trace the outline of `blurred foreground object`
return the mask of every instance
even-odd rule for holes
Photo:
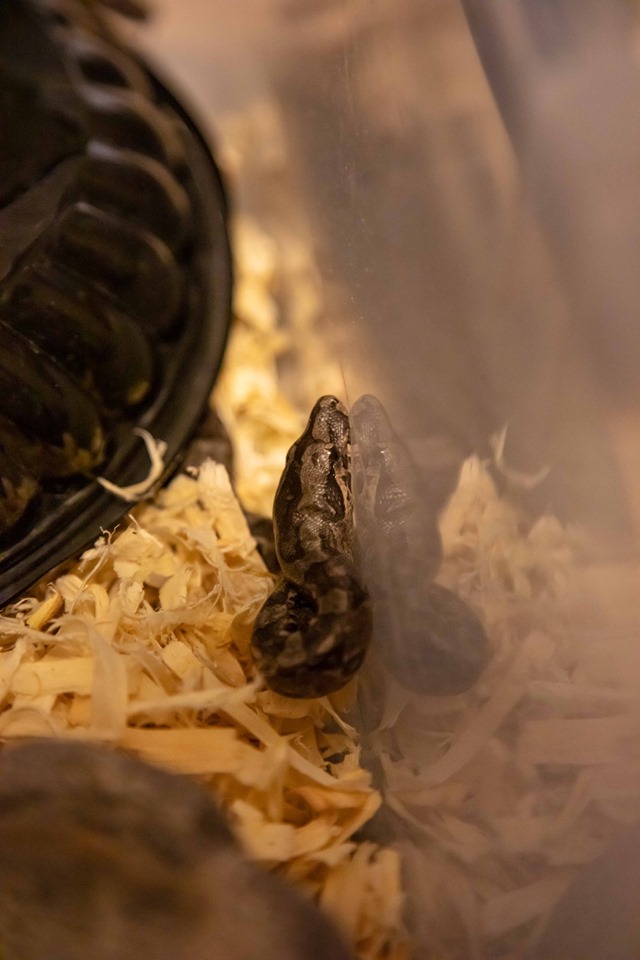
[[[160,766],[198,778],[224,810],[247,856],[302,890],[338,924],[358,960],[402,960],[406,957],[398,854],[359,835],[381,804],[368,772],[360,765],[357,732],[336,714],[353,698],[353,689],[335,699],[291,701],[261,688],[248,649],[253,621],[272,583],[223,466],[206,460],[194,476],[180,474],[147,503],[139,504],[125,528],[101,539],[65,574],[58,577],[41,599],[24,597],[0,622],[0,737],[4,743],[27,737],[101,740]],[[157,816],[163,817],[164,796],[157,795]]]
[[[5,960],[175,960],[179,957],[208,960],[348,960],[349,953],[325,917],[314,906],[275,877],[244,859],[223,817],[204,787],[97,744],[46,740],[5,748],[0,756],[0,944]]]

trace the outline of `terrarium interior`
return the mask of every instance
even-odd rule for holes
[[[358,698],[345,715],[362,737],[362,757],[385,801],[379,815],[363,819],[363,842],[388,844],[401,854],[409,936],[416,955],[448,960],[549,956],[556,947],[573,956],[613,955],[612,929],[628,922],[625,896],[618,897],[614,924],[599,922],[607,903],[597,859],[640,821],[637,706],[640,671],[638,534],[640,474],[637,377],[640,343],[636,262],[640,153],[635,106],[639,92],[634,5],[577,0],[559,3],[422,0],[336,2],[157,0],[150,24],[129,30],[146,55],[176,78],[216,144],[231,189],[236,263],[235,327],[217,400],[236,447],[236,488],[246,508],[266,513],[284,461],[282,446],[321,394],[337,394],[352,412],[356,524],[370,536],[359,562],[377,608],[372,649],[360,676]],[[430,689],[417,648],[434,579],[463,598],[480,616],[491,648],[470,688]],[[384,475],[393,493],[367,513],[372,472],[378,492]],[[620,890],[634,890],[632,876],[617,862]],[[325,900],[340,913],[339,881]],[[404,537],[394,540],[398,506]]]
[[[588,666],[574,653],[587,619],[614,636],[637,635],[638,433],[637,215],[638,171],[636,12],[633,4],[437,3],[402,2],[397,4],[258,2],[234,10],[218,9],[226,29],[207,34],[209,7],[193,0],[186,12],[164,2],[147,42],[169,60],[206,118],[227,140],[238,208],[256,219],[284,251],[291,233],[312,251],[322,296],[295,297],[284,280],[279,295],[293,332],[293,350],[279,359],[279,374],[288,396],[307,410],[320,392],[336,392],[351,404],[373,393],[418,473],[415,517],[441,512],[466,461],[475,455],[486,470],[486,527],[473,534],[487,538],[487,580],[474,586],[473,562],[461,578],[490,605],[493,586],[505,576],[509,591],[528,591],[528,626],[546,630],[541,570],[514,587],[513,555],[540,535],[541,552],[568,547],[543,526],[549,516],[578,534],[585,578],[568,607],[551,613],[556,623],[568,616],[570,657],[525,669],[540,710],[520,745],[537,774],[553,765],[551,741],[567,736],[566,765],[584,786],[604,758],[614,764],[629,757],[617,740],[598,755],[573,743],[573,717],[609,718],[618,708],[594,705],[581,683],[618,687],[625,669],[636,678],[634,645],[621,640],[610,672],[599,675],[604,654],[584,651]],[[454,793],[439,811],[436,797],[448,775],[428,770],[439,725],[458,734],[469,719],[427,703],[402,717],[402,694],[384,718],[392,743],[373,740],[372,757],[403,755],[418,777],[403,784],[423,848],[436,837],[480,865],[487,838],[469,829],[470,854],[454,825],[431,821],[459,809]],[[554,860],[541,836],[561,809],[569,820],[575,795],[566,782],[553,802],[524,790],[520,799],[531,813],[492,810],[514,829],[497,846],[515,844],[521,859]],[[453,870],[447,876],[464,914],[469,879]],[[545,715],[562,721],[549,727],[547,748],[531,746]],[[362,726],[381,729],[374,699],[363,703]],[[559,856],[558,871],[589,858],[585,847]],[[633,775],[628,768],[616,787],[633,807]],[[493,494],[513,505],[513,515],[491,517]],[[482,919],[497,938],[502,921],[497,903]],[[521,887],[546,895],[526,868]],[[412,880],[426,884],[427,853]],[[469,956],[481,949],[470,933]],[[397,582],[397,605],[408,600]],[[428,943],[432,916],[421,928]],[[632,706],[638,695],[623,682]],[[495,545],[503,537],[507,559]]]

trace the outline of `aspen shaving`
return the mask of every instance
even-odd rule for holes
[[[366,734],[363,747],[383,786],[383,814],[387,836],[396,833],[392,870],[373,870],[388,851],[345,852],[352,840],[316,852],[334,867],[322,883],[289,861],[288,876],[318,897],[351,936],[357,928],[359,956],[453,960],[513,960],[520,957],[568,883],[627,825],[640,821],[639,761],[636,747],[640,661],[640,571],[634,562],[597,563],[580,533],[548,514],[533,520],[505,496],[499,496],[486,463],[473,456],[462,467],[458,485],[440,519],[445,558],[438,578],[465,598],[480,615],[493,647],[493,661],[473,691],[454,697],[419,697],[404,689],[370,656],[359,682]],[[343,392],[315,327],[322,301],[311,257],[279,212],[273,235],[267,236],[253,220],[237,221],[238,282],[237,319],[227,363],[215,398],[238,447],[238,488],[246,505],[258,512],[269,512],[285,451],[303,425],[297,409],[281,397],[277,362],[289,353],[302,358],[300,382],[311,394],[297,400],[305,411],[322,392]],[[229,118],[228,131],[236,177],[288,185],[286,143],[275,101],[268,98]],[[295,755],[322,773],[315,750],[319,746],[338,755],[343,728],[310,744],[297,704],[290,706],[262,690],[255,698],[282,734],[299,722]],[[542,464],[533,475],[519,473],[508,464],[506,428],[493,439],[494,468],[513,495],[540,484],[553,464]],[[374,916],[380,932],[391,921],[382,903],[398,918],[398,857],[401,862],[411,943],[398,937],[387,955],[366,917]],[[319,808],[303,830],[332,830],[325,810]],[[296,300],[285,327],[276,290]],[[358,755],[352,751],[338,766],[360,778]],[[248,731],[247,704],[234,707],[235,722]],[[323,803],[307,783],[298,803]],[[254,737],[265,745],[269,737],[251,719]],[[313,727],[317,728],[320,703],[313,702]],[[362,899],[363,883],[371,893]]]
[[[343,714],[359,693],[356,684],[330,699],[289,700],[264,689],[252,670],[248,645],[253,621],[273,582],[260,557],[224,467],[207,461],[194,476],[180,476],[134,512],[119,533],[102,537],[80,562],[35,597],[22,598],[0,621],[0,737],[51,736],[107,740],[161,765],[199,779],[215,793],[248,854],[298,886],[335,918],[361,960],[513,960],[522,956],[569,882],[628,825],[640,822],[640,636],[640,572],[633,563],[594,563],[580,534],[549,515],[532,521],[506,497],[499,496],[485,462],[471,456],[440,521],[445,558],[438,578],[468,601],[480,615],[493,645],[493,661],[473,691],[453,697],[420,697],[406,690],[370,658],[359,682],[361,707],[371,683],[376,713],[362,742]],[[277,241],[244,216],[234,224],[236,260],[235,320],[214,400],[235,444],[237,493],[246,508],[267,516],[288,448],[301,432],[304,415],[320,392],[340,392],[341,379],[322,355],[316,324],[322,297],[311,253],[284,229]],[[267,150],[266,165],[285,163],[274,107],[262,102],[253,117],[239,119],[238,164]],[[294,404],[279,384],[280,361],[294,353],[312,358],[305,370],[309,394]],[[143,433],[152,465],[147,479],[112,493],[133,501],[149,495],[162,471],[162,445]],[[514,472],[505,460],[505,430],[493,440],[495,465],[512,490],[526,489],[542,481],[548,467],[531,476]],[[378,812],[395,844],[383,846],[357,835]],[[383,794],[374,789],[361,749],[378,770]],[[282,323],[283,290],[292,307],[289,325]]]
[[[485,463],[473,457],[463,465],[458,486],[440,519],[445,558],[438,578],[470,602],[483,619],[493,645],[493,660],[474,690],[452,698],[421,697],[385,684],[383,702],[375,704],[381,717],[366,746],[383,772],[385,806],[401,824],[402,847],[412,931],[418,954],[437,960],[507,960],[522,956],[569,883],[628,825],[640,822],[640,714],[637,691],[640,663],[640,572],[630,564],[595,564],[585,535],[546,515],[533,522],[509,500],[499,496]]]
[[[6,739],[33,735],[88,738],[112,742],[152,762],[203,780],[226,809],[248,855],[280,871],[329,908],[349,933],[357,957],[401,957],[405,939],[401,919],[401,884],[396,852],[354,842],[354,835],[379,809],[380,797],[359,761],[359,746],[353,729],[339,718],[332,700],[290,701],[263,689],[259,677],[253,675],[248,646],[252,621],[274,582],[260,558],[224,467],[208,460],[195,476],[180,476],[149,503],[139,506],[123,531],[100,539],[70,571],[56,580],[43,600],[20,604],[0,621],[0,736]],[[339,900],[326,894],[339,877]],[[389,898],[381,911],[381,887]]]
[[[143,480],[125,487],[116,484],[103,477],[98,477],[97,482],[105,489],[114,495],[128,502],[134,502],[148,495],[162,475],[165,467],[164,458],[167,446],[164,441],[153,438],[149,432],[142,428],[134,428],[133,433],[141,437],[145,444],[150,460],[149,472]]]

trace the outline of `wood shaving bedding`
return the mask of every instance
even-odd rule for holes
[[[223,466],[208,461],[193,476],[181,475],[146,504],[138,505],[119,531],[102,537],[68,572],[14,605],[0,620],[0,738],[50,735],[105,740],[131,750],[150,761],[202,779],[220,800],[248,854],[293,881],[333,914],[362,960],[405,960],[410,955],[403,920],[399,856],[395,851],[353,839],[380,807],[380,797],[360,763],[358,736],[340,714],[355,695],[355,685],[327,700],[287,700],[263,688],[253,676],[248,646],[253,620],[274,582],[259,556],[236,493],[246,509],[268,516],[287,450],[300,433],[306,415],[285,397],[279,383],[279,362],[293,347],[291,332],[283,326],[280,299],[285,261],[293,306],[301,323],[313,322],[320,292],[311,257],[299,239],[285,235],[279,246],[251,220],[238,215],[233,223],[235,263],[234,322],[223,368],[213,399],[234,441],[235,493]],[[136,499],[150,489],[152,477],[133,491],[113,491]],[[151,451],[161,450],[162,441],[147,437]]]
[[[382,801],[361,763],[358,736],[340,714],[356,687],[331,699],[291,701],[263,688],[252,673],[248,647],[252,621],[273,582],[258,554],[224,468],[208,460],[194,476],[179,476],[150,503],[138,506],[124,529],[102,539],[39,600],[25,598],[0,623],[0,737],[51,735],[109,740],[154,762],[202,779],[223,804],[247,853],[303,888],[337,919],[361,959],[412,957],[403,922],[404,886],[409,890],[409,918],[420,957],[443,960],[519,957],[580,867],[595,858],[625,825],[640,821],[640,724],[635,695],[640,668],[634,571],[628,567],[582,565],[583,541],[550,517],[532,523],[497,493],[485,465],[472,458],[463,468],[458,487],[441,520],[445,557],[440,579],[457,590],[482,613],[494,645],[493,663],[474,691],[454,697],[419,697],[402,690],[389,676],[380,720],[365,744],[382,768],[386,809],[403,824],[404,839],[390,848],[355,837],[377,812]]]
[[[25,600],[0,621],[0,738],[47,735],[105,740],[132,750],[147,760],[198,777],[210,786],[227,811],[248,854],[306,889],[333,914],[362,958],[405,957],[398,854],[354,840],[354,835],[376,812],[381,801],[360,761],[356,733],[338,716],[331,700],[290,701],[264,689],[253,675],[248,646],[253,619],[272,585],[223,466],[207,461],[196,476],[179,476],[150,503],[138,507],[124,529],[100,540],[71,571],[55,579],[43,601]]]
[[[534,520],[497,491],[487,464],[473,457],[464,464],[456,490],[440,520],[445,560],[438,579],[469,601],[481,617],[494,648],[493,661],[475,689],[458,697],[418,697],[401,687],[371,656],[360,681],[360,706],[367,722],[363,750],[378,775],[389,822],[399,837],[392,849],[375,853],[394,858],[386,878],[396,876],[399,855],[411,945],[397,948],[421,960],[520,960],[569,882],[627,826],[640,821],[640,776],[638,690],[640,683],[640,570],[634,562],[602,562],[582,534],[549,515]],[[269,510],[286,449],[303,421],[278,389],[279,359],[294,347],[313,381],[306,409],[321,392],[344,392],[326,357],[305,366],[305,340],[318,349],[314,314],[283,331],[276,297],[288,234],[265,238],[253,223],[245,223],[238,236],[244,248],[239,282],[252,288],[240,297],[233,363],[227,366],[219,394],[224,418],[240,441],[239,486],[255,511]],[[274,103],[268,100],[236,118],[240,159],[262,157],[269,185],[286,179],[286,148]],[[554,469],[551,463],[532,476],[515,473],[504,460],[505,429],[493,439],[494,469],[513,486],[528,489]],[[319,894],[322,904],[334,910],[348,899],[349,883],[339,867]],[[315,303],[314,274],[307,266],[293,280],[303,299]],[[383,888],[394,905],[400,886]],[[363,849],[350,882],[368,858]],[[259,401],[263,389],[277,403]],[[258,182],[264,170],[250,171]]]
[[[378,706],[381,717],[365,748],[383,771],[385,805],[410,841],[400,842],[417,955],[432,960],[510,960],[524,956],[549,913],[578,871],[601,853],[625,826],[640,822],[640,719],[637,696],[640,662],[640,570],[631,563],[596,563],[585,536],[548,515],[534,522],[497,491],[486,464],[473,457],[463,467],[458,486],[440,520],[445,556],[439,579],[465,597],[482,616],[494,648],[493,661],[478,685],[466,694],[445,698],[413,696],[386,678],[386,702]]]
[[[225,361],[214,396],[221,417],[233,439],[236,489],[246,509],[265,516],[271,514],[274,493],[282,471],[287,450],[300,434],[305,417],[286,399],[278,385],[278,359],[290,346],[290,339],[279,324],[275,296],[272,291],[275,251],[265,236],[255,227],[241,220],[236,225],[234,236],[236,255],[236,292],[234,298],[234,322],[225,355]]]
[[[105,739],[207,783],[224,806],[248,853],[305,890],[336,918],[361,960],[510,960],[520,956],[571,879],[627,825],[640,821],[640,763],[637,697],[640,669],[638,570],[628,563],[586,564],[583,539],[549,515],[533,522],[497,491],[485,463],[471,457],[440,522],[446,558],[439,579],[465,597],[480,614],[495,649],[491,666],[474,691],[453,698],[418,697],[401,688],[373,661],[364,672],[362,690],[382,671],[385,697],[376,701],[377,723],[363,745],[381,771],[385,808],[399,826],[397,843],[384,847],[356,835],[380,809],[381,799],[361,761],[359,737],[341,717],[356,688],[329,699],[293,702],[264,689],[252,674],[248,645],[253,619],[272,584],[223,467],[208,461],[196,476],[180,476],[149,503],[137,506],[123,529],[103,538],[68,572],[35,597],[22,599],[0,622],[0,738],[47,735]],[[246,508],[268,514],[287,448],[300,432],[304,416],[279,389],[279,361],[292,347],[292,334],[282,326],[277,293],[282,250],[250,220],[236,223],[238,285],[233,333],[215,400],[237,447],[237,489]],[[314,284],[304,256],[296,282]]]

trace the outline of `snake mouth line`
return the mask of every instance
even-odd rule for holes
[[[178,101],[110,32],[98,13],[76,0],[23,0],[0,12],[0,52],[3,64],[2,89],[7,115],[6,155],[0,167],[0,224],[4,230],[0,272],[0,386],[4,396],[0,427],[0,602],[5,602],[52,566],[93,540],[101,528],[115,522],[127,508],[95,484],[97,471],[121,487],[146,474],[145,450],[132,431],[141,426],[167,443],[166,468],[173,466],[204,410],[223,354],[230,314],[231,273],[224,188],[206,143]]]

